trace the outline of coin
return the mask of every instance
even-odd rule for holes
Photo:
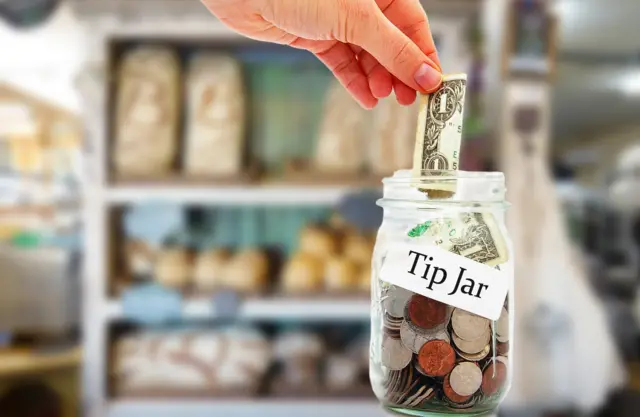
[[[391,286],[384,296],[382,303],[383,308],[385,313],[393,317],[399,318],[403,318],[405,307],[413,294],[412,292],[397,286]]]
[[[412,353],[410,350],[403,346],[400,340],[389,337],[384,337],[381,352],[381,360],[383,365],[392,370],[400,370],[406,367],[411,361],[412,357]]]
[[[404,320],[400,328],[400,338],[405,346],[413,352],[413,353],[418,354],[422,346],[430,340],[443,340],[450,344],[450,339],[447,332],[443,327],[442,329],[438,328],[433,330],[427,330],[419,328],[416,326],[412,326]]]
[[[506,343],[497,343],[496,349],[498,355],[504,356],[508,355],[510,349],[510,345],[507,341]]]
[[[431,399],[435,394],[435,390],[431,387],[427,385],[421,385],[417,391],[403,401],[400,405],[408,407],[417,407],[427,400]]]
[[[490,363],[483,372],[483,378],[481,387],[484,395],[488,396],[492,396],[499,392],[505,385],[507,378],[507,367],[504,363],[497,361],[494,363]]]
[[[419,383],[418,376],[414,371],[414,367],[410,366],[402,370],[407,376],[406,380],[403,381],[403,385],[399,389],[394,402],[398,404],[401,404],[418,384]]]
[[[387,392],[387,400],[392,403],[397,403],[400,398],[405,394],[409,386],[415,379],[413,376],[414,372],[412,367],[405,367],[402,371],[398,371],[397,375],[392,384],[388,387]]]
[[[454,392],[463,396],[470,396],[477,392],[480,388],[483,381],[483,375],[479,366],[472,362],[462,362],[456,366],[451,372],[449,381]]]
[[[440,302],[417,294],[414,294],[409,301],[407,309],[409,318],[412,323],[422,328],[431,329],[444,323],[447,317],[447,305]]]
[[[468,360],[466,361],[476,362],[480,361],[486,358],[489,354],[491,350],[491,344],[488,344],[482,351],[476,354],[467,354],[458,350],[457,351],[458,355],[464,359]]]
[[[385,314],[383,326],[384,326],[384,332],[391,337],[398,339],[400,338],[400,327],[403,322],[403,318],[398,318]]]
[[[421,374],[425,376],[428,376],[424,370],[422,368],[418,359],[418,356],[414,356],[412,363],[416,370]]]
[[[452,338],[455,345],[459,350],[465,353],[470,354],[476,354],[482,351],[489,343],[491,339],[491,334],[490,330],[486,330],[488,331],[477,339],[473,340],[464,340],[459,337],[454,331],[452,334]]]
[[[444,380],[443,386],[443,390],[446,397],[452,402],[460,404],[466,403],[472,397],[471,395],[467,396],[463,396],[456,393],[452,388],[450,382],[450,377],[451,376],[447,375]]]
[[[435,377],[443,377],[449,373],[454,368],[455,364],[456,355],[454,350],[447,342],[439,340],[434,340],[426,343],[420,350],[418,357],[419,364],[428,376]]]
[[[490,326],[490,321],[487,319],[461,309],[454,309],[452,317],[452,326],[454,331],[461,339],[470,341],[478,339],[486,333]]]

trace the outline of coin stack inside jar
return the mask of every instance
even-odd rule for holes
[[[508,375],[509,327],[508,299],[499,321],[494,322],[395,286],[391,286],[383,293],[384,328],[381,355],[381,362],[385,369],[385,399],[388,406],[423,409],[466,409],[484,405],[488,408],[498,401],[506,385]]]

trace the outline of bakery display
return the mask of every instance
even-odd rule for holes
[[[178,134],[180,89],[179,85],[180,67],[178,56],[172,49],[161,47],[139,47],[127,51],[121,59],[117,76],[114,125],[113,167],[118,175],[129,176],[141,176],[164,175],[172,170],[178,150]]]
[[[147,280],[153,277],[155,250],[149,243],[139,239],[131,239],[126,242],[124,253],[128,275],[134,282]]]
[[[223,286],[222,284],[225,274],[225,270],[231,258],[231,252],[224,248],[201,251],[197,256],[193,271],[193,281],[195,292],[211,292]]]
[[[229,177],[241,173],[245,125],[245,103],[242,73],[240,63],[229,55],[199,53],[190,61],[186,81],[187,101],[184,164],[184,173],[193,176],[210,176]]]
[[[286,293],[313,293],[322,292],[324,285],[324,264],[320,258],[312,254],[301,252],[293,255],[287,262],[281,275],[281,281],[280,286],[282,291]]]
[[[267,288],[269,276],[269,260],[267,256],[263,251],[256,249],[248,249],[237,252],[229,261],[224,270],[222,277],[221,287],[232,290],[244,293],[255,293],[264,291]]]
[[[325,264],[324,276],[325,282],[325,290],[332,292],[352,292],[358,288],[358,266],[355,262],[348,258],[335,256],[327,260]]]
[[[332,230],[315,225],[304,226],[300,233],[298,250],[303,253],[308,253],[324,260],[332,256],[337,253],[338,249],[336,237],[332,231]]]
[[[183,289],[191,283],[193,268],[193,262],[192,257],[188,250],[180,247],[161,248],[156,258],[154,266],[154,277],[157,282],[167,287],[178,289]]]

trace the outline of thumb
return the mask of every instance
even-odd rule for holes
[[[442,74],[438,67],[414,42],[392,23],[385,16],[378,8],[374,6],[375,12],[365,14],[366,19],[350,20],[359,26],[356,30],[351,31],[353,38],[349,42],[360,46],[376,58],[378,62],[396,77],[408,86],[422,93],[430,93],[439,87],[442,81]]]

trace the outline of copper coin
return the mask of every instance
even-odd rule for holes
[[[501,356],[505,356],[509,353],[510,347],[509,343],[507,342],[505,343],[497,343],[496,350],[497,350],[497,354]]]
[[[450,384],[449,375],[447,375],[444,381],[443,386],[444,393],[447,398],[451,401],[458,404],[463,404],[470,400],[472,396],[463,396],[456,393],[453,390]]]
[[[432,377],[443,377],[454,369],[456,358],[456,354],[454,350],[447,342],[439,340],[434,340],[426,343],[420,350],[418,357],[418,361],[425,374]]]
[[[427,329],[431,329],[444,323],[447,317],[447,305],[437,301],[417,294],[414,294],[410,300],[408,306],[409,319],[416,325]]]
[[[507,368],[504,363],[497,361],[490,364],[485,370],[483,374],[482,391],[486,396],[492,396],[499,392],[505,385],[507,378]]]

